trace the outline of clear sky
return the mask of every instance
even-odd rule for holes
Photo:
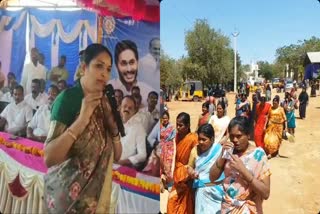
[[[240,33],[237,40],[237,48],[243,64],[249,64],[251,61],[266,60],[270,62],[274,62],[276,49],[285,45],[296,44],[298,40],[310,39],[313,36],[320,37],[320,3],[316,0],[163,0],[161,3],[161,18],[160,27],[162,48],[168,55],[176,59],[180,58],[183,55],[187,55],[184,44],[185,31],[193,29],[195,19],[207,19],[210,26],[217,30],[220,29],[222,33],[231,39],[231,45],[233,48],[233,40],[232,33],[237,29]]]

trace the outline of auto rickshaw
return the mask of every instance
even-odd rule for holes
[[[197,102],[202,100],[204,96],[203,90],[203,86],[201,81],[194,80],[190,80],[188,81],[187,81],[181,86],[177,96],[179,101],[193,101]]]

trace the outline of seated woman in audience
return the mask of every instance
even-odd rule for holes
[[[32,119],[33,114],[32,109],[24,100],[24,90],[22,86],[18,85],[13,91],[14,102],[12,102],[8,105],[6,107],[0,115],[0,129],[12,134],[20,136],[25,136],[26,134],[26,130],[28,122]]]
[[[174,183],[172,188],[169,194],[169,198],[168,202],[167,211],[168,214],[183,214],[185,213],[190,214],[194,213],[194,193],[192,189],[192,182],[191,178],[188,173],[187,166],[189,159],[190,153],[192,149],[198,142],[197,136],[195,133],[191,133],[190,126],[190,115],[182,111],[177,117],[176,124],[177,131],[176,140],[176,152],[175,167],[173,177]]]
[[[222,150],[222,147],[220,143],[216,143],[214,138],[215,132],[211,124],[205,124],[200,126],[197,132],[198,136],[198,145],[193,148],[190,155],[188,166],[188,173],[190,177],[194,179],[193,186],[196,190],[195,197],[195,214],[211,214],[220,213],[222,200],[223,194],[224,196],[222,185],[221,183],[224,178],[224,173],[216,181],[212,182],[210,181],[209,176],[210,167],[212,166],[220,155]]]
[[[262,148],[253,146],[249,142],[249,136],[250,132],[248,119],[244,117],[241,116],[231,119],[228,129],[230,141],[225,141],[222,146],[223,153],[211,168],[210,171],[210,180],[213,182],[220,177],[223,172],[225,174],[225,178],[223,182],[224,195],[221,209],[221,214],[232,213],[263,213],[262,206],[262,201],[268,199],[270,192],[270,170],[266,154]],[[233,153],[229,152],[233,149]]]
[[[49,130],[50,125],[51,109],[53,103],[55,99],[59,92],[59,90],[57,86],[53,85],[51,85],[48,91],[49,96],[48,100],[48,104],[45,104],[39,107],[32,119],[28,125],[27,130],[27,138],[31,139],[36,141],[43,142],[46,140]]]

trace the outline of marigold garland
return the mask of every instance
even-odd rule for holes
[[[143,189],[154,193],[156,194],[160,194],[160,184],[157,184],[151,183],[147,181],[133,177],[126,175],[120,173],[120,172],[113,170],[112,175],[113,179],[118,180],[122,182],[127,183],[129,184]]]
[[[21,151],[25,153],[35,155],[33,156],[38,156],[43,157],[44,155],[44,154],[43,150],[35,147],[26,146],[15,142],[8,142],[2,137],[0,137],[0,144],[1,144],[9,148],[13,148],[17,150]]]

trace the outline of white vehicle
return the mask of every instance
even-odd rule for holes
[[[293,82],[292,80],[287,80],[285,86],[285,92],[290,92],[293,87],[294,87]]]

